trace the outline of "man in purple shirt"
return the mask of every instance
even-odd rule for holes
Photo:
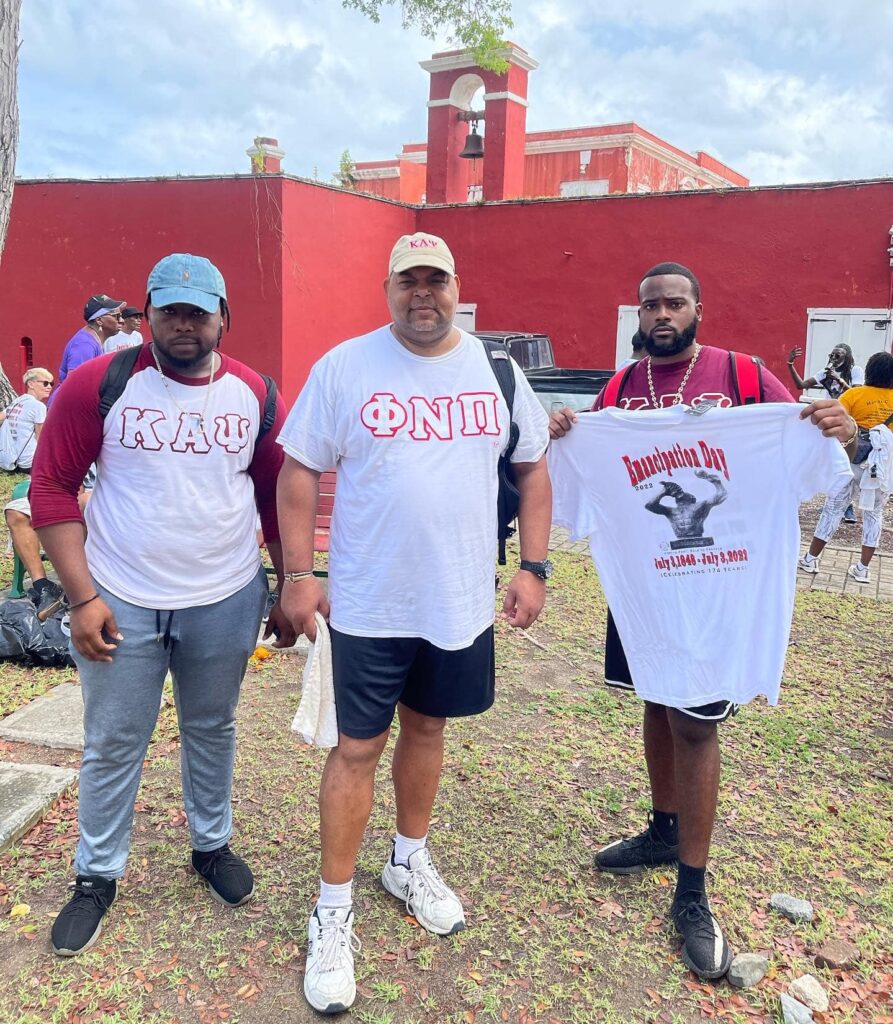
[[[57,380],[60,385],[70,372],[86,361],[103,354],[103,343],[119,331],[121,324],[120,310],[125,306],[124,301],[115,300],[104,294],[90,296],[84,307],[84,318],[86,326],[78,330],[67,343],[64,349]]]

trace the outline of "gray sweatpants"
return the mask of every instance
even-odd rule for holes
[[[180,729],[182,788],[193,848],[202,851],[214,850],[228,841],[232,828],[231,792],[235,751],[235,714],[247,660],[255,648],[268,588],[262,568],[254,579],[235,594],[212,605],[160,612],[127,603],[100,587],[95,588],[113,611],[123,638],[109,663],[89,661],[71,648],[80,674],[85,710],[85,745],[79,783],[79,841],[75,861],[76,873],[120,879],[124,872],[129,851],[134,808],[144,758],[157,719],[165,675],[171,671]]]

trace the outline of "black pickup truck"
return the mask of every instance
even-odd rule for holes
[[[610,370],[562,368],[555,367],[551,338],[544,334],[500,331],[475,332],[477,337],[504,345],[523,371],[539,401],[548,413],[558,402],[577,411],[583,411],[591,408],[595,398],[614,371]]]

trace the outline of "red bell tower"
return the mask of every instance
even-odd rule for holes
[[[420,65],[431,77],[428,110],[426,201],[430,203],[467,203],[470,177],[469,161],[460,157],[468,132],[468,122],[459,119],[460,112],[470,110],[473,97],[483,86],[485,119],[483,171],[483,199],[489,201],[518,197],[523,194],[528,73],[538,67],[538,62],[517,45],[510,43],[500,54],[509,64],[506,72],[496,73],[478,67],[469,52],[464,50],[438,53]]]

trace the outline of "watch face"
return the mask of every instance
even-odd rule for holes
[[[549,559],[547,559],[542,562],[542,566],[545,579],[549,579],[553,574],[554,568],[552,561]]]

